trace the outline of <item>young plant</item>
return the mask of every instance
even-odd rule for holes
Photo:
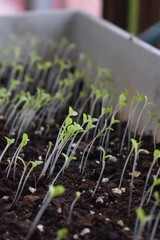
[[[7,144],[0,156],[0,162],[1,162],[4,155],[8,149],[15,141],[15,140],[13,137],[12,139],[7,137],[4,138],[7,140]]]
[[[148,172],[146,179],[144,189],[143,187],[143,192],[142,197],[143,197],[146,191],[146,189],[151,173],[151,172],[155,164],[160,157],[160,150],[156,150],[158,149],[154,150],[153,156],[153,160]]]
[[[43,163],[42,161],[29,161],[26,165],[23,159],[19,157],[17,158],[20,159],[24,166],[24,169],[21,177],[19,183],[16,193],[16,194],[12,203],[12,205],[17,203],[21,195],[26,183],[28,178],[29,178],[30,175],[37,166]],[[25,174],[27,170],[29,165],[31,165],[31,167],[26,176],[24,180],[24,182],[23,179]],[[23,185],[22,182],[22,180],[23,181]]]
[[[141,142],[142,137],[146,128],[150,121],[154,119],[154,117],[155,119],[157,115],[155,114],[151,114],[148,110],[148,118],[141,131],[139,139],[139,142]]]
[[[135,112],[138,106],[139,102],[139,99],[136,95],[132,97],[131,103],[129,108],[127,122],[123,135],[121,143],[120,152],[121,153],[122,153],[123,145],[124,147],[124,143],[126,136],[128,130],[129,134],[131,131],[131,129],[129,129],[130,123],[131,125],[132,116]],[[130,142],[130,138],[129,136],[129,140]]]
[[[80,143],[84,137],[88,132],[94,128],[95,128],[96,125],[94,124],[98,121],[97,120],[96,118],[93,118],[89,115],[85,115],[87,114],[83,113],[83,122],[81,127],[83,127],[81,128],[85,130],[81,131],[82,133],[82,134],[75,145],[71,153],[71,155],[74,155]],[[84,127],[85,126],[87,127]]]
[[[44,177],[45,173],[49,167],[50,165],[50,175],[52,175],[55,167],[55,165],[66,144],[67,144],[72,137],[74,137],[77,131],[77,130],[72,122],[73,122],[72,117],[76,116],[79,114],[75,111],[74,111],[72,107],[69,107],[69,112],[62,125],[59,131],[54,148],[52,152],[46,161],[43,168],[41,173],[39,177],[39,180],[43,175]]]
[[[89,154],[91,150],[91,147],[92,149],[94,142],[95,144],[96,139],[101,138],[99,137],[103,136],[104,132],[107,130],[108,130],[107,124],[106,120],[102,129],[98,131],[97,135],[90,141],[84,150],[81,161],[80,166],[80,171],[82,174],[83,175],[85,169]]]
[[[59,229],[57,233],[57,237],[56,240],[61,240],[66,237],[67,237],[68,233],[69,233],[68,228],[64,227],[60,229]]]
[[[144,104],[140,112],[137,120],[135,129],[134,134],[134,139],[136,139],[136,138],[138,127],[142,114],[147,106],[152,104],[153,103],[149,102],[147,96],[143,94],[141,94],[140,97],[140,102],[144,101]]]
[[[53,145],[54,144],[50,141],[49,140],[48,149],[45,157],[44,164],[48,158],[49,154],[50,151]]]
[[[153,219],[153,216],[149,215],[147,216],[142,208],[138,207],[137,209],[136,207],[136,213],[140,222],[140,224],[136,235],[134,239],[136,240],[140,240],[142,238],[142,234],[146,224]]]
[[[77,159],[75,156],[70,156],[69,158],[66,154],[62,153],[62,154],[65,159],[65,161],[63,165],[53,180],[51,184],[51,186],[55,186],[54,185],[61,173],[64,173],[65,168],[68,167],[69,163],[72,161],[73,161]],[[47,192],[45,199],[44,197],[43,203],[45,201],[49,193],[49,190],[48,193]]]
[[[112,159],[114,157],[111,155],[106,155],[106,152],[104,148],[103,147],[99,147],[99,150],[102,151],[102,167],[100,175],[94,190],[92,196],[94,196],[97,189],[99,185],[100,181],[102,177],[103,172],[104,172],[106,161],[107,157],[108,159]]]
[[[140,143],[136,143],[138,142],[136,140],[132,138],[131,140],[132,146],[132,147],[125,162],[122,172],[119,185],[119,190],[121,187],[121,186],[124,174],[128,163],[131,157],[133,152],[134,152],[134,158],[132,170],[131,184],[130,195],[129,200],[128,215],[130,212],[131,204],[132,200],[133,184],[134,180],[134,176],[136,165],[137,160],[140,153],[143,152],[147,154],[148,154],[148,151],[144,149],[139,149]]]
[[[81,194],[78,190],[76,193],[76,196],[74,200],[71,205],[68,218],[67,223],[67,225],[69,225],[71,221],[71,217],[72,215],[73,209],[76,203],[80,198]]]
[[[155,215],[155,212],[160,203],[160,196],[158,191],[155,191],[153,195],[154,195],[154,198],[155,200],[150,212],[150,215],[153,216]],[[147,226],[147,233],[149,234],[151,232],[152,222],[153,221],[150,221]]]
[[[56,181],[60,175],[60,174],[64,172],[65,168],[67,168],[70,162],[75,160],[78,159],[74,156],[69,156],[69,158],[66,154],[62,153],[62,154],[65,159],[65,161],[62,167],[52,182],[52,185],[54,185]]]
[[[160,217],[160,211],[159,211],[156,218],[151,232],[150,239],[151,240],[155,240],[155,236],[157,229],[159,225]]]
[[[154,149],[156,149],[156,140],[158,128],[160,124],[160,119],[159,117],[156,123],[156,125],[154,130],[153,139],[154,145]]]
[[[30,239],[35,228],[40,220],[41,217],[44,212],[53,199],[56,197],[63,195],[65,191],[65,189],[63,185],[58,185],[54,187],[55,186],[50,185],[49,188],[49,194],[39,211],[36,216],[31,226],[25,239],[28,240]]]
[[[142,198],[141,197],[141,202],[139,207],[142,209],[146,201],[146,200],[148,197],[151,191],[153,191],[153,190],[155,187],[160,185],[160,178],[157,178],[154,174],[153,179],[153,183]],[[137,215],[135,224],[134,229],[134,240],[136,235],[137,235],[137,231],[139,222],[139,219]]]
[[[14,181],[15,179],[16,165],[17,159],[20,153],[24,146],[26,146],[28,141],[29,141],[28,135],[25,133],[24,132],[22,139],[22,140],[14,154],[11,160],[10,164],[8,168],[7,175],[7,179],[9,176],[10,172],[13,162],[14,164]]]
[[[134,179],[134,175],[135,171],[138,158],[140,153],[144,153],[148,154],[149,153],[148,151],[144,149],[140,149],[139,146],[140,148],[140,143],[136,143],[138,142],[134,139],[131,139],[132,145],[133,150],[134,148],[134,159],[132,169],[131,184],[130,194],[129,201],[128,214],[130,214],[131,205],[132,201],[133,185]]]

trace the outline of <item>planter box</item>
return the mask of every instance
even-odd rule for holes
[[[1,36],[6,40],[11,33],[15,33],[22,39],[25,35],[26,32],[30,31],[42,36],[47,35],[55,39],[59,39],[63,36],[66,36],[72,42],[76,43],[78,51],[83,51],[94,59],[97,65],[107,66],[112,71],[117,87],[117,91],[120,91],[125,88],[131,92],[131,97],[137,91],[146,94],[151,102],[156,103],[152,108],[152,112],[159,114],[160,94],[160,80],[159,82],[160,74],[160,51],[151,46],[134,37],[110,23],[90,16],[84,13],[65,10],[60,11],[52,12],[53,11],[39,13],[31,12],[21,15],[0,17],[0,24]]]

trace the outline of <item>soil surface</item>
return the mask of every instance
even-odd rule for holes
[[[125,173],[122,185],[124,192],[120,195],[113,194],[112,189],[118,186],[124,163],[128,154],[125,147],[122,155],[119,154],[120,142],[117,132],[111,133],[110,141],[109,152],[119,160],[116,163],[107,161],[101,182],[93,198],[92,193],[99,177],[101,171],[102,165],[99,161],[100,155],[100,151],[96,149],[100,143],[96,142],[92,149],[88,159],[86,168],[83,177],[79,172],[79,166],[82,153],[87,143],[82,141],[76,154],[77,160],[70,163],[69,167],[65,170],[63,176],[61,175],[55,183],[65,185],[66,191],[63,196],[53,199],[51,203],[42,216],[38,225],[33,234],[31,239],[37,240],[44,239],[56,239],[57,231],[63,227],[67,227],[69,231],[68,235],[65,239],[116,240],[126,240],[133,239],[133,235],[135,220],[135,207],[139,205],[143,190],[147,173],[152,160],[152,154],[145,155],[141,154],[139,158],[136,170],[140,172],[139,176],[135,178],[131,211],[130,215],[127,214],[129,201],[130,186],[132,163],[129,164]],[[0,240],[16,240],[24,239],[36,215],[40,208],[49,186],[52,180],[46,176],[38,182],[37,180],[43,165],[39,165],[31,174],[26,184],[18,203],[12,206],[12,204],[23,169],[22,163],[18,160],[16,171],[16,178],[13,182],[13,168],[8,178],[6,177],[7,160],[12,157],[17,147],[12,145],[5,155],[0,165]],[[30,141],[24,148],[20,155],[26,162],[32,160],[44,159],[47,151],[49,140],[54,145],[59,128],[56,122],[50,129],[50,132],[46,134],[35,132],[33,128],[28,134]],[[75,197],[76,190],[82,193],[80,198],[76,203],[72,213],[71,223],[67,224],[70,207]],[[147,149],[152,153],[153,149],[152,137],[145,136],[144,140],[143,148]],[[1,132],[0,139],[0,152],[2,152],[6,144],[4,137],[8,135],[7,132]],[[57,163],[55,171],[55,175],[61,168],[65,158],[61,157]],[[148,214],[153,204],[153,202],[144,209]],[[6,120],[0,119],[0,127],[2,130]],[[35,192],[32,194],[28,187],[36,188]],[[160,231],[158,231],[156,237],[160,240]],[[150,179],[150,184],[152,183],[152,179]]]

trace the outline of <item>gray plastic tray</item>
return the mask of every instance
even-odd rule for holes
[[[12,33],[16,34],[21,38],[23,38],[26,32],[31,31],[39,35],[45,36],[46,35],[58,39],[65,35],[72,42],[76,43],[78,51],[82,51],[91,56],[95,60],[96,64],[108,67],[113,73],[114,79],[115,79],[118,91],[120,91],[125,88],[131,92],[131,97],[137,91],[146,94],[151,102],[153,102],[152,112],[159,114],[160,98],[160,51],[153,47],[132,36],[119,28],[108,22],[91,16],[85,13],[66,10],[61,11],[37,12],[31,12],[14,16],[6,16],[0,17],[0,28],[1,36],[7,41],[8,36]]]

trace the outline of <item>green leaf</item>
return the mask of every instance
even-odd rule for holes
[[[138,148],[138,144],[136,140],[132,138],[131,137],[132,149],[135,149],[137,152]]]
[[[51,198],[53,198],[63,195],[65,191],[65,189],[63,185],[59,185],[55,186],[50,185],[49,188],[49,193]]]
[[[119,120],[114,118],[114,116],[112,116],[111,121],[111,125],[121,122]]]
[[[149,154],[149,151],[145,149],[141,149],[140,148],[139,153],[142,153]]]
[[[71,125],[73,120],[71,119],[73,118],[67,117],[65,121],[66,126],[70,125],[70,123]]]
[[[160,196],[158,191],[155,191],[154,194],[153,193],[156,203],[159,204],[160,202]]]
[[[136,213],[141,223],[143,223],[145,221],[146,215],[143,209],[139,207],[136,208]]]
[[[62,155],[63,155],[65,159],[65,163],[67,164],[69,162],[73,160],[77,160],[78,159],[74,156],[69,156],[69,158],[66,154],[62,153]]]
[[[53,144],[50,140],[49,142],[49,147],[50,149],[53,145]]]
[[[85,124],[86,123],[88,119],[87,120],[87,116],[84,112],[83,114],[83,124]]]
[[[132,99],[132,103],[134,104],[137,100],[137,96],[133,96]]]
[[[112,111],[110,107],[106,108],[102,108],[102,115],[104,115],[110,113]]]
[[[42,161],[36,160],[38,161],[30,161],[31,165],[32,163],[32,168],[35,168],[39,165],[43,163],[43,161]]]
[[[7,137],[4,138],[7,140],[7,145],[8,147],[15,142],[15,139],[13,137],[12,139]]]
[[[80,197],[81,196],[81,192],[77,191],[76,194],[76,199],[78,200]]]
[[[156,149],[155,148],[153,155],[155,160],[158,160],[156,159],[160,158],[160,150]]]
[[[56,240],[61,240],[68,235],[69,232],[67,228],[66,227],[62,227],[64,228],[59,229],[57,233],[57,237]]]
[[[106,153],[105,149],[101,146],[97,148],[100,150],[101,150],[103,155],[102,156],[102,160],[105,161],[106,157]]]
[[[70,134],[72,134],[74,132],[75,128],[73,124],[71,126],[70,124],[67,128],[67,132]]]
[[[27,143],[29,140],[28,135],[25,133],[23,133],[22,141],[21,142],[21,146],[24,147]]]
[[[77,116],[78,114],[76,111],[75,112],[71,106],[69,108],[69,116]]]
[[[153,185],[154,187],[160,185],[160,178],[157,179],[155,175],[153,175]]]

